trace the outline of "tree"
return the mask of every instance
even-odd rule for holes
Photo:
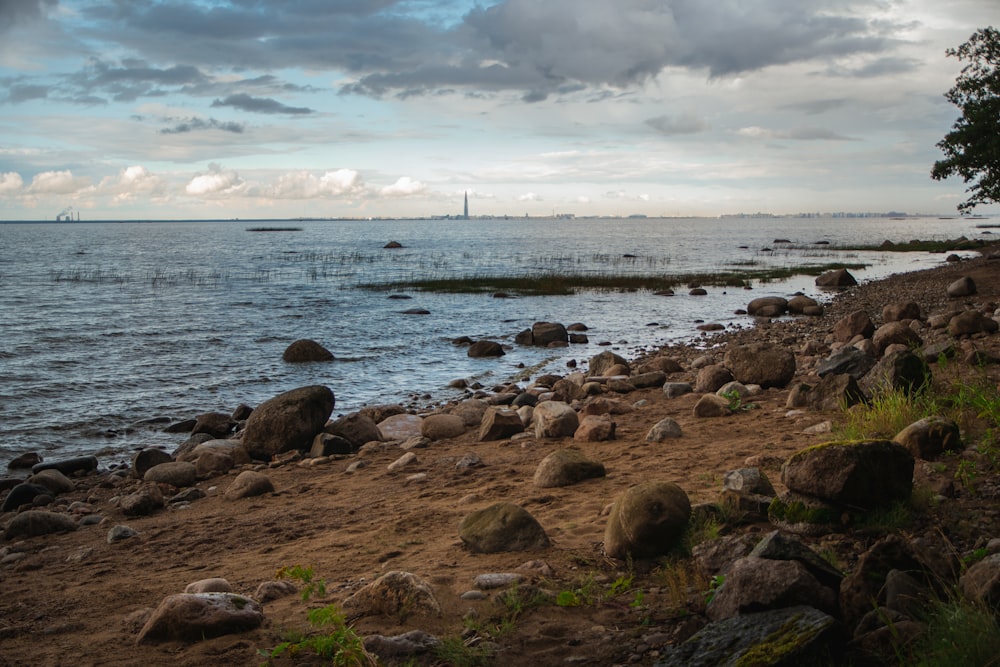
[[[956,49],[947,49],[946,54],[967,62],[956,79],[956,83],[945,95],[946,99],[957,106],[962,113],[950,132],[936,145],[944,152],[945,158],[935,162],[931,175],[937,181],[957,174],[967,183],[974,182],[966,191],[970,197],[957,208],[962,213],[970,212],[979,204],[1000,203],[1000,31],[991,26],[976,31],[967,41]]]

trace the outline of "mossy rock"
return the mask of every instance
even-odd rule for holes
[[[782,480],[790,491],[833,503],[841,507],[864,510],[887,507],[897,502],[908,500],[911,494],[914,463],[913,457],[903,445],[887,440],[865,440],[850,442],[829,442],[804,449],[792,455],[783,467]]]
[[[625,559],[630,556],[636,558],[652,558],[668,554],[680,544],[689,523],[691,507],[687,494],[674,483],[652,481],[634,486],[626,490],[615,503],[611,511],[605,533],[604,546],[606,555],[612,558]]]
[[[534,517],[521,507],[512,503],[498,503],[473,513],[465,517],[460,526],[460,539],[471,551],[481,553],[490,553],[533,550],[547,548],[550,543],[545,531]]]
[[[834,505],[812,497],[792,492],[786,492],[773,499],[768,507],[768,520],[777,527],[795,534],[811,536],[825,535],[841,529],[841,510]]]

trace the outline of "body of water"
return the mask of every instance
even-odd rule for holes
[[[854,272],[861,280],[927,267],[944,260],[944,255],[836,251],[834,245],[979,236],[974,220],[929,218],[885,219],[767,218],[759,219],[668,219],[123,222],[89,223],[0,223],[0,463],[28,450],[50,458],[100,452],[108,460],[124,459],[144,445],[176,446],[182,439],[147,420],[188,418],[207,411],[229,412],[240,403],[255,405],[283,391],[308,384],[326,384],[336,393],[336,415],[381,402],[422,406],[461,395],[447,383],[459,377],[491,385],[514,377],[524,368],[563,373],[570,358],[582,361],[609,347],[625,357],[697,335],[697,322],[748,323],[732,313],[754,297],[800,291],[821,299],[810,276],[754,286],[753,291],[708,287],[709,296],[691,297],[683,287],[674,296],[588,291],[569,296],[530,296],[501,300],[488,295],[444,294],[364,289],[362,285],[418,278],[553,273],[672,274],[838,262],[869,262],[871,268]],[[515,346],[500,359],[471,359],[450,341],[460,336],[507,342],[537,321],[587,324],[590,343],[553,350]],[[330,363],[286,364],[280,358],[287,345],[299,338],[317,339],[337,357]],[[299,231],[253,232],[256,227],[293,227]],[[789,239],[798,249],[775,246],[774,239]],[[398,241],[403,248],[383,249],[388,241]],[[403,314],[414,307],[430,314]]]

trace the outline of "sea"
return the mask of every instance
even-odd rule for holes
[[[671,298],[646,291],[580,290],[569,296],[515,296],[421,292],[402,286],[414,279],[501,276],[529,277],[554,273],[690,275],[694,273],[838,263],[862,263],[868,266],[851,272],[862,281],[933,266],[945,260],[944,254],[841,250],[838,246],[981,237],[990,232],[983,219],[925,217],[849,218],[816,216],[688,219],[254,220],[119,222],[0,223],[0,465],[23,452],[37,452],[48,460],[95,453],[104,465],[127,460],[135,450],[156,445],[172,451],[185,437],[162,432],[166,423],[261,402],[295,387],[322,383],[335,391],[337,416],[369,405],[393,403],[420,409],[461,397],[464,390],[449,386],[458,378],[487,387],[551,372],[561,374],[606,349],[631,359],[669,343],[691,342],[710,348],[713,339],[696,326],[715,321],[728,327],[753,326],[748,316],[734,314],[754,297],[800,293],[827,300],[809,275],[752,284],[752,289],[708,287],[706,296],[692,296],[682,283]],[[589,343],[554,349],[514,345],[514,335],[540,321],[586,324]],[[284,348],[301,337],[315,340],[335,354],[333,362],[294,364],[282,362]],[[463,336],[510,344],[505,357],[473,360],[454,340]]]

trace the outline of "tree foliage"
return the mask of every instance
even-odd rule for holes
[[[935,162],[931,175],[936,181],[956,175],[973,184],[966,189],[969,198],[958,206],[959,212],[968,213],[978,205],[993,202],[1000,203],[1000,31],[991,26],[976,31],[968,40],[956,49],[947,49],[946,54],[966,63],[957,78],[955,84],[945,95],[946,99],[957,106],[962,113],[950,132],[936,145],[944,152],[945,158]]]

